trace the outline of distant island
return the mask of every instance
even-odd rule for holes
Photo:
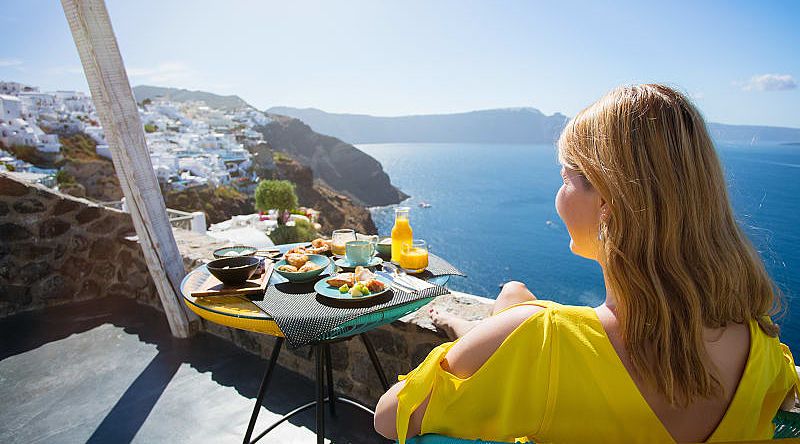
[[[568,119],[565,115],[557,113],[549,116],[534,108],[511,108],[476,111],[454,114],[402,116],[398,117],[381,117],[353,114],[334,114],[311,108],[302,109],[286,107],[273,107],[266,111],[271,114],[285,115],[296,118],[304,122],[317,132],[330,135],[351,143],[409,143],[422,142],[435,143],[458,142],[489,143],[550,143],[555,140]]]
[[[566,115],[556,113],[549,116],[534,108],[517,108],[497,109],[451,114],[378,117],[369,115],[328,113],[314,108],[281,107],[268,108],[267,113],[294,117],[308,124],[314,131],[341,139],[350,143],[414,143],[419,142],[506,143],[553,143],[568,120]],[[780,127],[708,123],[708,129],[714,139],[721,142],[746,144],[795,142],[800,140],[800,129]]]

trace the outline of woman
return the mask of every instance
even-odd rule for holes
[[[423,363],[382,396],[376,409],[375,427],[382,435],[401,440],[425,432],[464,438],[504,441],[525,438],[539,442],[689,442],[771,438],[773,431],[771,420],[779,407],[793,406],[798,380],[790,350],[778,341],[778,328],[768,317],[778,309],[779,296],[753,247],[735,222],[719,161],[700,114],[682,94],[660,84],[617,88],[576,116],[562,132],[558,145],[563,181],[555,205],[570,234],[572,252],[600,263],[606,286],[606,301],[597,308],[569,306],[536,299],[520,282],[507,284],[497,299],[492,316],[474,325],[436,313],[434,319],[460,338],[435,348]]]

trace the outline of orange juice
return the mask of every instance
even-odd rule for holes
[[[344,243],[331,243],[331,251],[334,255],[341,256],[345,255],[346,253],[346,247]]]
[[[333,231],[331,239],[331,250],[333,254],[340,257],[346,255],[346,243],[349,241],[353,241],[357,239],[354,229],[338,229]]]
[[[404,269],[415,271],[420,271],[424,269],[428,266],[428,253],[427,249],[413,247],[403,252],[399,264]]]
[[[408,220],[409,211],[409,207],[399,207],[395,209],[395,222],[391,234],[392,241],[391,248],[391,262],[400,263],[404,245],[412,244],[412,230]]]

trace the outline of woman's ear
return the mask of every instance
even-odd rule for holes
[[[610,207],[606,201],[601,197],[600,200],[600,216],[601,222],[607,222],[610,216]]]

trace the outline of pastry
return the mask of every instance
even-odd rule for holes
[[[306,272],[316,270],[320,268],[320,266],[313,262],[309,261],[299,268],[298,272]]]
[[[326,280],[326,281],[330,286],[339,287],[343,285],[353,286],[355,282],[355,277],[354,273],[340,273],[336,275]]]
[[[289,272],[296,272],[298,271],[297,267],[290,265],[282,265],[276,268],[280,271]]]
[[[318,248],[322,247],[327,246],[329,247],[329,243],[325,239],[319,238],[315,239],[311,242],[312,247]]]
[[[309,260],[307,255],[302,253],[290,253],[286,255],[286,261],[291,265],[298,268],[306,264]]]
[[[306,250],[305,247],[299,246],[297,246],[287,251],[286,254],[306,254]]]

